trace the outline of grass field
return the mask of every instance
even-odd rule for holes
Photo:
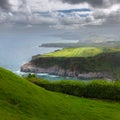
[[[0,68],[0,120],[120,120],[120,103],[116,102],[93,100],[81,98],[53,92],[48,91],[29,82],[22,78],[17,76],[9,71],[5,70],[2,68]]]
[[[106,48],[92,47],[81,47],[79,48],[65,48],[61,50],[53,52],[46,54],[42,55],[45,57],[88,57],[97,55],[104,52],[115,52],[120,51],[120,48]]]

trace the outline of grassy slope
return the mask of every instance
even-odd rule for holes
[[[105,102],[96,100],[92,100],[81,98],[70,96],[63,94],[52,92],[50,92],[31,83],[19,77],[8,71],[1,68],[0,69],[0,119],[3,120],[74,120],[119,120],[120,118],[120,103],[109,102]]]
[[[59,51],[52,52],[44,55],[42,56],[49,57],[85,57],[94,56],[101,53],[106,52],[113,52],[120,51],[120,48],[106,48],[92,47],[82,47],[78,48],[65,48]]]

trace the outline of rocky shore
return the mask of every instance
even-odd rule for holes
[[[101,78],[106,79],[110,79],[110,75],[106,72],[86,72],[80,73],[77,71],[72,71],[68,69],[66,70],[62,68],[58,67],[60,66],[55,65],[51,67],[45,68],[38,67],[32,63],[31,62],[24,64],[21,68],[21,72],[25,72],[40,73],[46,73],[56,75],[68,77],[78,78],[83,79],[81,78],[86,79],[95,79],[95,78],[99,79]]]

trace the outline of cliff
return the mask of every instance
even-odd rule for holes
[[[88,79],[99,78],[109,79],[112,77],[106,72],[85,72],[81,73],[77,71],[73,71],[69,69],[64,69],[56,65],[49,67],[46,68],[40,67],[35,66],[33,63],[30,62],[25,64],[21,67],[21,71],[24,72],[40,73],[45,73],[57,75],[62,76],[66,76],[76,78],[84,79]]]

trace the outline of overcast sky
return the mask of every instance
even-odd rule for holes
[[[80,35],[80,31],[82,35],[86,33],[87,34],[97,34],[96,30],[97,31],[103,34],[108,34],[108,33],[112,36],[116,35],[120,36],[120,28],[119,30],[120,24],[120,0],[0,0],[0,28],[2,29],[7,27],[8,29],[11,28],[23,27],[25,29],[35,30],[36,29],[48,31],[51,29],[55,32],[52,34],[55,34],[58,30],[60,33],[56,35],[62,36],[67,39],[74,38],[79,39]],[[104,32],[101,31],[103,30]]]

